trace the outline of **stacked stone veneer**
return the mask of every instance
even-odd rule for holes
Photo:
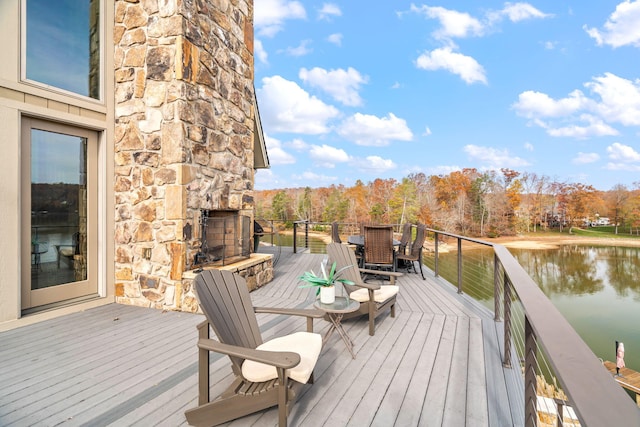
[[[115,229],[116,297],[118,302],[160,308],[196,310],[189,280],[183,280],[183,271],[192,268],[194,256],[200,246],[200,209],[230,209],[253,218],[253,131],[254,127],[253,84],[253,1],[248,0],[117,0],[115,4],[115,171]]]

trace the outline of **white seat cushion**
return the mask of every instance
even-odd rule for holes
[[[379,290],[374,290],[374,301],[381,303],[386,301],[396,295],[399,291],[399,286],[395,285],[382,285]],[[369,300],[368,288],[361,288],[349,294],[350,298],[362,303],[370,301]]]
[[[72,248],[67,248],[63,247],[59,249],[59,254],[63,256],[70,257],[74,255],[74,249]]]
[[[264,343],[256,348],[260,350],[273,351],[285,351],[294,352],[300,355],[301,361],[297,366],[291,369],[287,370],[288,377],[301,383],[306,383],[311,375],[314,368],[322,347],[322,339],[321,334],[305,332],[297,332],[286,336],[275,338]],[[242,366],[242,374],[245,379],[254,382],[263,382],[277,378],[277,371],[275,367],[265,364],[249,360],[245,360]]]

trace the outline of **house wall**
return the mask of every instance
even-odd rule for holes
[[[193,311],[197,309],[191,286],[193,261],[200,247],[200,210],[233,210],[253,218],[254,147],[256,110],[253,80],[253,0],[100,0],[103,100],[99,102],[20,82],[20,20],[22,0],[0,1],[0,37],[2,41],[0,68],[0,139],[3,145],[3,166],[0,170],[0,236],[0,329],[21,316],[21,237],[22,219],[20,189],[24,179],[20,165],[21,117],[28,116],[77,126],[97,131],[99,136],[98,266],[98,300],[75,305],[76,310],[101,303],[116,302],[151,307]],[[261,259],[258,264],[249,266],[242,274],[254,275],[260,285],[272,277],[271,259]]]
[[[113,287],[108,285],[109,279],[113,277],[113,238],[113,218],[106,212],[113,212],[113,189],[109,177],[113,175],[113,97],[105,96],[103,101],[94,101],[49,90],[45,88],[21,82],[20,75],[20,21],[22,1],[0,1],[0,34],[2,58],[0,62],[0,140],[2,144],[3,165],[0,169],[0,193],[2,200],[0,204],[0,266],[0,323],[17,320],[21,317],[21,232],[23,217],[20,194],[22,180],[21,159],[21,117],[28,116],[77,126],[97,131],[99,135],[99,208],[102,213],[98,219],[100,247],[98,266],[98,283],[99,303],[112,302],[114,294]],[[113,72],[109,72],[109,64],[113,64],[113,50],[104,47],[113,45],[113,10],[113,0],[104,0],[101,4],[105,24],[102,29],[103,45],[102,57],[105,63],[103,79],[105,94],[113,93]],[[76,309],[97,304],[93,302],[77,305]]]
[[[253,36],[253,2],[217,0],[199,1],[119,1],[115,2],[115,204],[115,229],[116,297],[118,302],[159,308],[182,309],[185,298],[189,301],[184,308],[192,311],[191,280],[183,280],[183,273],[194,265],[194,256],[200,248],[200,210],[234,210],[253,218],[254,139]]]

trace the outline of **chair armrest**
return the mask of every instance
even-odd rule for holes
[[[265,313],[276,314],[289,315],[302,316],[310,318],[320,318],[324,317],[325,313],[324,311],[315,309],[294,309],[271,307],[254,307],[254,313]]]
[[[395,278],[403,276],[403,273],[399,272],[387,271],[382,270],[362,269],[363,268],[359,269],[360,273],[372,274],[373,275],[385,276],[389,277],[390,282],[392,285],[395,284]]]
[[[298,365],[301,360],[300,355],[294,352],[278,352],[253,349],[221,343],[212,339],[198,339],[198,347],[202,349],[257,362],[284,369],[290,369]]]

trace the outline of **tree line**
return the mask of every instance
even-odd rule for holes
[[[638,234],[640,226],[640,182],[630,189],[620,183],[607,191],[596,190],[592,185],[562,182],[540,175],[503,168],[499,171],[479,171],[473,167],[447,174],[426,176],[422,173],[413,173],[399,181],[395,179],[376,179],[366,184],[359,180],[351,187],[340,185],[318,188],[294,188],[255,191],[256,217],[288,222],[306,220],[312,222],[380,223],[401,224],[406,222],[423,223],[433,228],[469,236],[494,237],[557,227],[584,227],[601,217],[608,217],[613,225]]]

